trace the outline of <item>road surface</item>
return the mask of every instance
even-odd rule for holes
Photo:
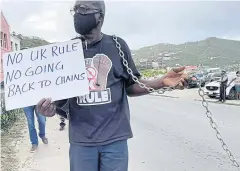
[[[220,143],[216,138],[215,133],[211,128],[207,119],[204,113],[204,109],[199,102],[177,99],[153,97],[146,96],[146,97],[135,98],[130,101],[132,112],[132,125],[135,135],[134,139],[130,141],[130,165],[131,171],[232,171],[236,170],[232,166],[223,150],[221,148]],[[240,142],[240,107],[217,104],[209,104],[217,123],[219,123],[219,128],[230,149],[238,156],[238,161],[240,161],[240,150],[239,146]]]
[[[153,96],[145,96],[137,98],[130,98],[131,116],[132,127],[134,134],[134,138],[129,141],[129,150],[130,154],[129,167],[129,171],[235,171],[239,171],[232,166],[226,154],[222,149],[220,143],[215,137],[215,133],[211,128],[207,119],[204,113],[204,109],[199,102],[180,99],[176,99]],[[59,118],[49,119],[47,128],[49,140],[49,145],[41,145],[36,154],[26,154],[25,161],[22,165],[22,171],[69,171],[68,156],[68,145],[67,130],[62,132],[58,131]],[[240,106],[231,106],[219,104],[210,104],[210,107],[213,112],[214,117],[219,125],[220,130],[229,147],[240,162],[240,159]]]

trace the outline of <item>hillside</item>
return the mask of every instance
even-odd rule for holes
[[[195,65],[200,64],[207,65],[213,67],[219,66],[222,67],[226,65],[240,64],[240,41],[236,41],[216,38],[212,37],[205,40],[194,42],[190,42],[182,44],[177,45],[171,44],[164,44],[162,43],[152,46],[145,47],[138,50],[132,50],[134,59],[138,64],[141,60],[148,59],[146,58],[155,60],[163,58],[166,64],[172,66],[176,64],[189,65]]]
[[[141,62],[140,61],[148,59],[156,61],[160,61],[163,59],[164,63],[169,66],[175,66],[175,64],[186,65],[196,65],[201,64],[206,65],[212,67],[223,67],[232,65],[236,64],[240,64],[240,41],[229,40],[216,38],[212,37],[201,41],[193,42],[189,42],[182,44],[177,45],[160,43],[152,46],[148,46],[137,50],[132,50],[133,57],[137,65]],[[21,47],[35,47],[50,44],[50,42],[48,42],[43,39],[36,37],[25,37],[21,35],[17,36],[21,38]]]
[[[21,48],[29,47],[27,48],[29,48],[41,46],[46,45],[51,43],[49,42],[48,42],[45,40],[38,37],[33,37],[35,36],[29,37],[23,36],[19,34],[19,35],[16,36],[19,37],[21,40],[20,44]]]

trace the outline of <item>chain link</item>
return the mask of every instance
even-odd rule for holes
[[[216,134],[217,139],[220,141],[223,149],[228,155],[229,158],[233,165],[239,169],[240,169],[240,165],[239,164],[236,160],[236,159],[233,155],[231,151],[229,149],[222,137],[222,136],[219,131],[218,128],[218,127],[212,116],[212,114],[210,110],[209,111],[208,103],[204,96],[205,96],[204,90],[203,90],[201,86],[201,82],[199,83],[198,84],[199,87],[198,92],[199,95],[202,99],[202,104],[205,109],[206,109],[206,113],[205,113],[210,122],[210,126],[212,127]]]
[[[148,89],[146,90],[150,93],[154,93],[155,92],[159,94],[163,94],[167,91],[173,91],[176,87],[178,84],[176,86],[172,87],[165,87],[161,89],[156,90],[150,87],[147,87],[144,83],[140,82],[138,78],[134,75],[132,69],[129,67],[128,62],[125,58],[124,52],[122,51],[120,43],[118,41],[116,36],[113,36],[113,40],[114,40],[116,44],[116,48],[118,49],[120,57],[121,57],[123,61],[123,65],[125,66],[127,71],[129,75],[131,75],[132,78],[134,82],[138,84],[141,88]]]
[[[220,141],[223,149],[227,154],[233,165],[239,169],[240,169],[240,165],[239,164],[236,160],[232,153],[229,149],[222,137],[218,129],[217,125],[214,120],[212,116],[212,114],[208,107],[208,103],[205,98],[204,95],[205,95],[204,91],[201,87],[201,82],[198,83],[199,88],[198,92],[200,97],[202,98],[202,105],[206,110],[206,115],[208,119],[209,117],[210,124],[213,129],[214,131],[215,129],[217,139]],[[143,88],[147,89],[149,93],[151,93],[156,92],[160,94],[164,94],[167,91],[172,91],[174,90],[176,86],[172,87],[167,87],[157,90],[154,89],[150,87],[147,87],[144,83],[140,82],[138,78],[134,75],[132,69],[128,67],[128,62],[125,58],[124,56],[124,52],[121,50],[121,46],[117,39],[117,38],[114,34],[113,39],[115,41],[117,49],[119,50],[119,54],[123,61],[123,65],[125,66],[128,73],[132,78],[135,83],[139,84],[140,87]]]

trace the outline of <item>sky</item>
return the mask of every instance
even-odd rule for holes
[[[197,41],[205,39],[209,37],[216,37],[236,40],[240,40],[240,1],[231,2],[223,1],[149,1],[123,1],[109,0],[104,2],[106,3],[106,15],[102,31],[107,34],[114,34],[122,38],[127,42],[131,49],[137,49],[146,46],[153,45],[159,43],[167,43],[178,44],[191,41]],[[69,40],[76,36],[73,23],[73,18],[70,12],[71,7],[74,5],[74,0],[57,1],[57,0],[40,1],[6,0],[2,0],[2,10],[7,20],[11,27],[11,30],[26,36],[37,36],[42,38],[51,42],[56,42]]]

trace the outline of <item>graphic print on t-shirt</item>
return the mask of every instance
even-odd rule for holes
[[[85,62],[86,70],[89,82],[89,87],[90,93],[89,95],[81,96],[78,97],[77,100],[78,105],[97,105],[109,103],[111,102],[111,93],[110,88],[107,88],[108,75],[112,67],[112,62],[109,58],[109,57],[103,54],[96,54],[93,58],[89,58],[85,59]]]

